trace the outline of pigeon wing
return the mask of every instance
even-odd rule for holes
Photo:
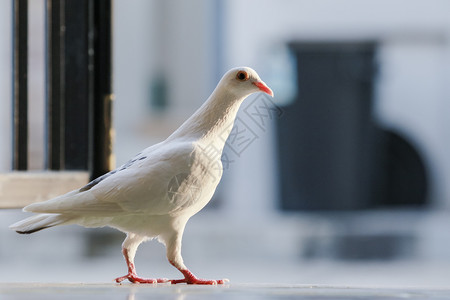
[[[175,187],[178,179],[180,185],[189,180],[190,167],[194,158],[193,146],[189,143],[172,143],[168,145],[156,145],[147,149],[119,168],[96,179],[80,189],[44,202],[32,204],[24,208],[24,210],[39,213],[60,213],[89,216],[112,216],[128,214],[141,214],[158,215],[167,214],[177,210],[182,205],[184,200],[176,196],[177,191],[171,190],[170,182],[175,180]]]

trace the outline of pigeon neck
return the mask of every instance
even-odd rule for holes
[[[231,130],[239,108],[245,97],[237,98],[235,96],[222,92],[214,91],[213,93],[203,105],[168,138],[170,139],[179,138],[202,142],[208,144],[213,143],[216,148],[222,149],[227,138]]]

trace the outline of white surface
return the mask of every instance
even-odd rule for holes
[[[153,296],[159,299],[266,299],[347,299],[401,299],[405,298],[422,299],[447,299],[450,295],[450,290],[431,289],[397,288],[399,289],[332,286],[273,284],[235,284],[220,286],[154,285],[145,285],[83,284],[23,284],[12,283],[8,284],[0,284],[0,295],[4,300],[11,299],[87,299],[127,299],[131,300],[138,299],[148,299]]]
[[[187,225],[183,242],[183,256],[186,264],[197,276],[205,278],[229,278],[232,284],[245,283],[262,283],[382,287],[450,288],[450,260],[448,250],[450,242],[447,231],[449,216],[406,215],[398,214],[396,223],[387,215],[361,216],[382,227],[395,231],[407,230],[410,226],[421,229],[417,234],[425,247],[412,257],[389,260],[360,260],[346,261],[321,258],[309,259],[301,255],[308,236],[323,238],[332,233],[336,223],[330,222],[325,218],[312,215],[274,216],[262,222],[257,218],[240,221],[221,216],[211,210],[193,217]],[[86,256],[90,246],[89,240],[110,232],[103,229],[86,229],[76,226],[69,226],[51,229],[30,235],[18,235],[5,227],[24,216],[19,211],[2,211],[0,215],[0,282],[56,282],[60,283],[75,282],[91,283],[100,282],[111,282],[114,278],[125,274],[126,268],[120,249],[123,236],[119,235],[117,239],[100,247],[104,254],[96,256]],[[145,277],[157,277],[178,278],[182,275],[166,261],[164,246],[152,240],[140,246],[136,259],[138,275]],[[430,257],[424,254],[430,249],[441,250],[441,255]]]

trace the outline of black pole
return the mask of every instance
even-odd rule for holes
[[[13,169],[18,170],[26,170],[28,165],[28,90],[27,86],[28,58],[28,5],[27,0],[13,0],[14,15],[13,38],[14,49],[13,53],[14,91],[13,109],[14,113],[14,124],[13,128],[14,132],[13,165]]]
[[[46,0],[47,41],[47,74],[47,131],[47,167],[51,170],[59,170],[64,168],[64,119],[64,66],[64,35],[65,31],[64,20],[64,7],[65,1],[55,0]]]
[[[48,168],[58,170],[64,169],[79,170],[87,170],[91,172],[92,177],[97,177],[109,171],[112,165],[112,94],[111,42],[112,38],[112,0],[47,0],[47,55],[48,69],[47,74],[48,120]]]
[[[64,15],[64,57],[63,61],[64,65],[64,123],[65,136],[64,143],[64,168],[70,170],[90,170],[92,154],[91,153],[90,138],[92,127],[91,121],[92,81],[92,69],[89,64],[90,63],[89,44],[89,36],[92,32],[89,22],[89,0],[65,0]]]
[[[94,10],[94,26],[95,30],[94,49],[95,56],[94,59],[94,68],[95,72],[94,81],[94,116],[93,123],[94,127],[93,138],[94,155],[93,162],[92,177],[97,177],[109,171],[113,166],[113,148],[112,106],[113,102],[112,85],[112,0],[96,0]]]

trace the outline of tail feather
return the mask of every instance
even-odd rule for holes
[[[29,234],[54,226],[66,224],[70,222],[73,218],[73,216],[64,215],[60,214],[38,214],[15,223],[9,226],[9,228],[21,234]]]

